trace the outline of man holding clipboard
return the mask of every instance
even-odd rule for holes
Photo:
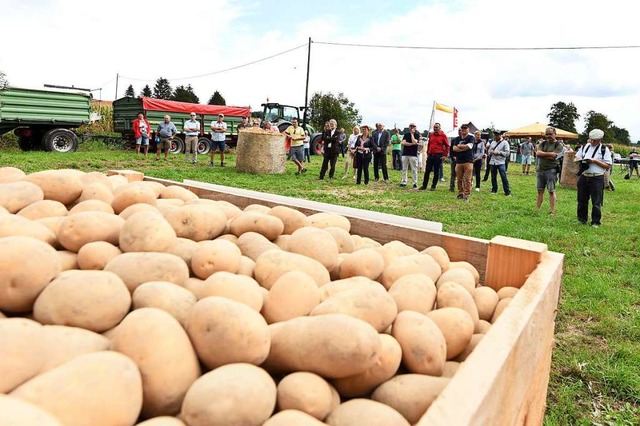
[[[304,160],[304,142],[305,136],[304,129],[298,126],[298,121],[295,117],[292,121],[292,125],[287,128],[284,133],[286,137],[290,139],[290,146],[289,155],[298,168],[296,175],[298,175],[307,171],[302,164]]]

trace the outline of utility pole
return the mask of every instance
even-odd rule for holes
[[[116,79],[115,91],[115,95],[114,99],[118,99],[118,85],[119,79],[119,75],[117,72]]]
[[[305,98],[303,116],[303,127],[306,131],[307,119],[308,97],[309,82],[310,68],[311,46],[312,41],[310,36],[308,39],[308,53],[307,72],[306,79]]]

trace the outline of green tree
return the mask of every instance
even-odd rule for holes
[[[591,110],[585,114],[585,129],[580,136],[580,140],[585,143],[588,138],[588,133],[592,130],[596,128],[603,130],[605,134],[603,140],[605,143],[609,143],[613,142],[612,133],[609,127],[614,123],[609,120],[605,114],[599,113]]]
[[[4,72],[0,71],[0,90],[5,88],[8,87],[9,83]]]
[[[342,92],[336,96],[331,93],[316,92],[313,95],[309,104],[309,109],[308,116],[310,124],[320,131],[324,128],[324,123],[334,118],[338,123],[338,127],[342,127],[347,129],[361,124],[362,118],[354,103],[350,101]]]
[[[172,98],[173,90],[168,80],[160,76],[156,81],[153,91],[153,97],[159,99],[163,99],[168,100]]]
[[[147,97],[152,97],[153,94],[151,89],[148,84],[141,90],[140,96]]]
[[[551,106],[550,112],[547,116],[549,119],[549,125],[560,129],[575,133],[577,133],[575,122],[581,117],[572,101],[567,104],[561,101],[560,100]]]
[[[216,90],[210,98],[208,102],[209,105],[226,105],[226,101],[224,97],[220,94],[220,92]]]
[[[190,84],[186,87],[182,86],[184,85],[177,86],[172,96],[172,100],[183,102],[194,103],[199,103],[199,98],[194,92],[192,87]]]
[[[135,94],[133,86],[130,84],[127,88],[124,95],[126,97],[135,97]]]
[[[615,142],[620,144],[629,145],[631,144],[630,136],[628,130],[624,128],[620,128],[614,125],[613,124],[610,128],[611,133],[613,138]]]

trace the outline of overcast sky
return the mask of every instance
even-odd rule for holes
[[[382,0],[265,1],[259,0],[218,0],[182,2],[161,0],[91,2],[70,0],[1,0],[0,29],[4,37],[0,53],[0,66],[13,86],[41,88],[44,83],[102,89],[102,99],[116,99],[116,74],[120,74],[117,98],[122,97],[127,86],[132,84],[137,94],[161,76],[169,79],[173,86],[190,83],[203,104],[218,89],[230,105],[249,105],[256,111],[265,100],[303,106],[309,36],[313,41],[311,49],[310,95],[316,91],[342,92],[359,108],[365,123],[383,122],[389,127],[403,127],[414,120],[422,130],[428,125],[434,100],[458,108],[460,123],[471,121],[478,126],[506,130],[535,122],[546,122],[551,105],[558,101],[573,102],[583,117],[589,109],[606,114],[617,126],[628,129],[634,142],[640,139],[640,83],[637,66],[640,49],[525,51],[475,51],[372,48],[327,45],[321,42],[410,46],[468,47],[616,46],[640,44],[640,34],[630,1],[558,0],[519,1],[507,0],[450,0],[446,1]],[[215,72],[256,61],[299,46],[303,47],[256,64],[221,73]],[[435,115],[446,130],[452,129],[452,115],[439,112]],[[582,119],[576,125],[579,133],[585,128]]]

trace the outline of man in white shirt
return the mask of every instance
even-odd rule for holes
[[[190,120],[185,121],[183,128],[185,135],[185,158],[187,162],[192,162],[195,166],[197,163],[197,154],[198,138],[200,131],[200,123],[196,119],[196,115],[193,111],[190,115]]]
[[[598,228],[601,224],[601,211],[604,193],[604,173],[611,168],[612,162],[611,152],[602,142],[605,133],[599,129],[593,129],[589,134],[588,143],[583,146],[580,150],[576,152],[575,160],[581,163],[580,173],[577,184],[577,217],[580,223],[587,224],[589,199],[591,199],[592,206],[591,219],[591,226]]]
[[[225,156],[224,152],[226,147],[225,141],[226,137],[225,132],[226,134],[227,125],[223,122],[224,116],[223,114],[219,114],[217,120],[211,123],[211,128],[212,132],[211,137],[212,141],[210,155],[210,159],[209,166],[213,167],[215,158],[216,149],[220,149],[220,155],[221,161],[220,166],[223,167],[225,166],[224,162]]]

